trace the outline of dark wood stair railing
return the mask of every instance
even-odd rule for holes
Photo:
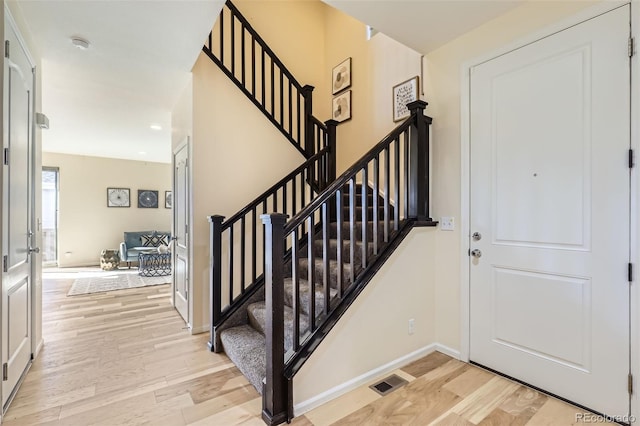
[[[216,28],[210,32],[208,39],[202,50],[234,83],[271,122],[305,157],[309,158],[325,147],[322,143],[324,139],[317,133],[319,120],[313,118],[312,109],[312,94],[314,86],[300,84],[293,75],[231,1],[227,1],[219,16]]]
[[[265,248],[266,268],[265,284],[266,324],[264,332],[266,340],[266,377],[263,389],[263,418],[267,424],[279,424],[292,418],[291,387],[293,377],[326,335],[412,228],[416,226],[436,226],[429,215],[429,126],[432,119],[424,115],[426,102],[417,101],[407,104],[412,115],[332,183],[302,210],[286,222],[287,216],[279,213],[262,216],[267,244]],[[285,278],[292,293],[290,307],[285,308]],[[301,307],[299,300],[302,291],[309,293],[308,306]],[[285,330],[284,309],[291,309],[293,317]],[[292,336],[291,349],[284,353],[286,335]],[[302,289],[301,280],[309,287]],[[316,247],[321,247],[320,253],[316,253]],[[335,246],[335,254],[329,248]],[[306,276],[301,276],[306,268]]]
[[[314,122],[318,137],[322,139],[322,149],[227,220],[221,215],[210,216],[211,252],[211,261],[210,291],[212,315],[211,324],[210,349],[217,352],[222,350],[219,338],[220,327],[254,296],[264,283],[265,259],[263,255],[266,243],[260,216],[272,211],[279,211],[293,216],[310,203],[318,193],[328,186],[335,178],[336,155],[335,138],[337,121],[329,120],[326,124]]]

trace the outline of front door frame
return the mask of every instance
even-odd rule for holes
[[[470,215],[470,145],[471,141],[470,126],[470,117],[471,71],[473,67],[554,34],[565,29],[613,10],[625,4],[631,4],[631,35],[637,39],[637,28],[640,28],[640,7],[636,0],[619,2],[602,2],[556,23],[490,52],[464,63],[461,68],[461,190],[460,273],[460,359],[466,362],[470,361],[470,264],[469,259]],[[630,218],[637,218],[630,223],[630,255],[636,271],[640,271],[640,251],[638,245],[640,238],[640,219],[638,215],[638,190],[640,186],[640,173],[635,172],[640,163],[631,170]],[[640,78],[632,71],[640,69],[639,53],[635,52],[631,60],[631,147],[636,153],[636,164],[640,162],[638,137],[640,137],[640,120],[633,119],[635,112],[640,110]],[[631,397],[631,405],[630,414],[640,420],[640,344],[640,326],[630,328],[631,368],[635,390]],[[640,323],[640,291],[638,291],[636,277],[640,275],[635,272],[630,290],[630,307],[631,325]],[[621,152],[621,165],[624,165],[624,158]]]

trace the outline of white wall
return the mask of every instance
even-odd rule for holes
[[[118,249],[120,243],[123,239],[123,232],[154,230],[169,231],[171,227],[171,210],[164,207],[165,191],[171,190],[171,165],[167,164],[53,153],[44,152],[43,157],[43,166],[59,168],[59,207],[58,240],[59,267],[95,265],[99,263],[101,249]],[[129,208],[107,208],[107,187],[129,188],[131,197]],[[137,194],[139,189],[158,190],[159,205],[157,209],[137,208]]]
[[[411,361],[405,355],[417,352],[416,357],[424,356],[427,350],[432,350],[435,339],[434,268],[435,228],[414,228],[339,321],[294,378],[294,404],[297,408],[296,415],[302,414],[297,410],[306,411],[325,401],[317,399],[320,394],[329,391],[331,399],[337,396],[336,391],[345,392],[363,383],[356,382],[347,387],[341,386],[359,377],[364,381],[376,378],[365,376],[371,371],[400,359],[400,365],[390,366],[389,371]],[[408,335],[408,319],[415,319],[415,334]],[[376,371],[378,376],[386,372]]]

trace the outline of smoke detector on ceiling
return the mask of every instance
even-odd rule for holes
[[[81,50],[86,50],[89,48],[90,44],[87,40],[80,37],[73,36],[72,38],[71,36],[71,41],[74,46]]]

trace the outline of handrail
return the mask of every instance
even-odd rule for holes
[[[360,170],[379,153],[381,153],[386,146],[405,131],[412,125],[412,120],[416,120],[413,113],[409,119],[400,124],[392,131],[379,143],[372,148],[335,180],[317,197],[302,210],[287,222],[284,229],[284,233],[288,234],[303,223],[306,218],[328,200],[336,191],[340,189]]]
[[[270,425],[290,419],[291,387],[292,379],[311,354],[413,226],[420,224],[435,225],[429,216],[429,127],[431,119],[423,114],[427,102],[415,101],[407,105],[411,113],[409,118],[397,127],[288,221],[286,214],[274,213],[261,215],[265,231],[265,294],[266,316],[265,338],[266,342],[266,376],[263,387],[263,419]],[[290,319],[285,322],[285,278],[290,292]],[[284,336],[290,336],[286,343]]]
[[[252,26],[249,22],[233,3],[227,0],[226,5],[235,14],[239,21],[241,21],[247,30],[259,44],[263,47],[265,51],[274,61],[283,72],[298,89],[302,91],[303,87],[292,74],[259,34]]]
[[[220,14],[216,25],[209,34],[207,42],[201,49],[221,70],[250,100],[305,158],[309,158],[326,146],[326,128],[317,118],[313,117],[313,86],[301,84],[284,64],[232,2],[227,0]]]

